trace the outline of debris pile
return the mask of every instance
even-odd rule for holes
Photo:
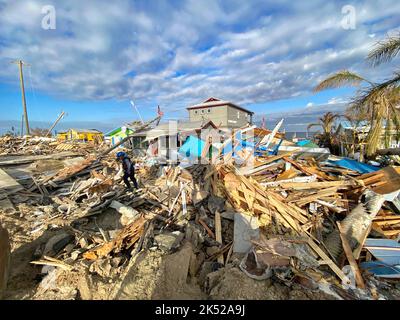
[[[1,172],[11,182],[0,184],[0,215],[2,224],[9,230],[14,258],[11,265],[6,298],[42,299],[216,298],[221,299],[257,298],[346,299],[389,299],[400,297],[395,279],[400,277],[398,242],[400,227],[398,195],[400,191],[400,170],[389,167],[367,173],[348,164],[338,163],[337,159],[317,159],[295,149],[275,154],[261,153],[254,156],[247,148],[210,158],[202,151],[203,164],[181,165],[147,165],[143,158],[137,160],[136,172],[140,190],[126,191],[113,149],[64,153],[50,144],[15,141],[6,137],[0,153],[18,155],[0,157]],[[46,153],[60,159],[60,166],[39,167]],[[235,289],[241,284],[252,289],[248,292]],[[391,259],[381,254],[382,248],[392,253]],[[16,172],[22,169],[26,172],[25,177]],[[38,146],[41,151],[32,151]]]
[[[60,142],[53,138],[41,137],[32,137],[28,136],[20,137],[8,136],[0,137],[0,155],[18,155],[22,154],[27,155],[44,155],[51,154],[57,151],[77,151],[84,153],[93,152],[96,146],[94,143],[87,143],[71,141],[67,142]]]

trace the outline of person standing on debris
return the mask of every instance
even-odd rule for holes
[[[117,160],[121,161],[123,170],[124,172],[123,179],[128,189],[132,189],[130,184],[129,179],[130,178],[134,185],[135,189],[138,189],[138,186],[137,181],[135,177],[135,168],[134,164],[130,159],[125,152],[118,152],[117,155]]]

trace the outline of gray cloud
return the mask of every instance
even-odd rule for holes
[[[363,61],[372,44],[386,33],[398,27],[398,21],[395,17],[400,13],[400,2],[396,0],[387,1],[385,6],[375,1],[354,2],[357,15],[356,30],[344,30],[340,24],[342,18],[341,7],[347,3],[343,1],[334,4],[316,0],[304,2],[283,1],[278,4],[267,4],[263,1],[179,1],[169,2],[131,1],[121,0],[116,2],[102,1],[42,1],[0,0],[0,64],[0,82],[16,84],[15,66],[8,63],[11,58],[22,58],[31,63],[33,81],[37,90],[70,99],[128,99],[133,97],[140,103],[160,103],[167,111],[198,101],[208,96],[218,96],[244,104],[259,103],[309,94],[312,87],[325,76],[339,69],[348,68],[374,78],[385,77],[390,71],[388,67],[371,71]],[[50,4],[55,5],[57,16],[57,30],[41,30],[41,7]]]

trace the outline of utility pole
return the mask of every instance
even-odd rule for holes
[[[23,128],[24,116],[22,113],[21,118],[21,137],[23,137]]]
[[[12,62],[12,63],[18,64],[19,68],[20,82],[22,98],[22,102],[24,115],[26,131],[27,136],[28,135],[30,135],[30,131],[28,118],[26,104],[25,91],[24,86],[23,73],[22,66],[24,65],[29,66],[29,64],[27,64],[21,60],[17,60]]]
[[[51,132],[60,120],[64,117],[65,113],[63,110],[62,112],[58,117],[54,123],[50,128],[47,133],[46,136],[47,137]]]

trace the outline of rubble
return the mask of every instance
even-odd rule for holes
[[[9,230],[12,239],[11,252],[16,258],[10,271],[9,287],[5,292],[5,298],[44,299],[152,299],[156,298],[229,299],[253,298],[258,299],[369,299],[398,297],[399,291],[385,278],[367,271],[374,267],[369,244],[374,235],[394,241],[400,232],[400,217],[396,208],[397,188],[390,188],[391,175],[398,175],[397,168],[388,168],[363,174],[348,167],[333,165],[323,157],[315,157],[302,150],[280,151],[282,140],[264,136],[260,138],[273,150],[272,155],[266,145],[257,147],[254,157],[248,149],[234,150],[207,158],[205,148],[211,148],[211,143],[204,143],[198,155],[203,157],[203,163],[182,166],[173,164],[160,165],[150,159],[136,158],[139,190],[126,191],[119,173],[113,149],[98,145],[96,149],[66,149],[52,139],[38,139],[3,137],[0,153],[0,169],[18,188],[0,188],[0,216],[2,224]],[[54,154],[60,162],[46,164]],[[19,280],[28,283],[25,292]]]
[[[0,224],[0,299],[2,298],[7,286],[8,276],[9,272],[10,256],[10,246],[8,232],[3,228],[2,228]]]

